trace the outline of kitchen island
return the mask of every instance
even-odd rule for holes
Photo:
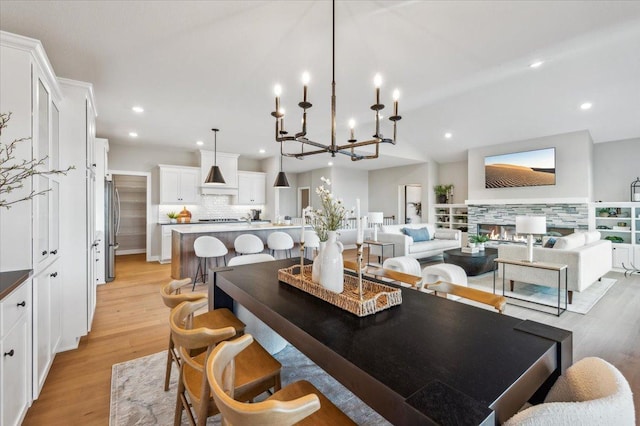
[[[189,225],[183,225],[172,230],[171,243],[171,275],[173,279],[193,278],[195,274],[198,260],[193,249],[194,241],[201,236],[214,236],[223,242],[230,252],[227,258],[234,256],[234,241],[241,234],[250,233],[260,238],[266,246],[268,236],[273,232],[280,231],[289,234],[297,245],[300,240],[301,225],[278,225],[270,223],[259,223],[255,224],[241,223],[226,223],[206,225],[199,224]],[[312,230],[311,226],[307,225],[305,230]],[[294,250],[291,254],[298,255],[299,253]],[[215,266],[214,260],[209,266]]]

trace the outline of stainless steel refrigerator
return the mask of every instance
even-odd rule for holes
[[[115,278],[115,252],[118,248],[117,237],[120,224],[120,201],[117,189],[114,181],[107,179],[105,181],[105,225],[106,249],[107,251],[105,261],[105,276],[106,282],[112,282]]]

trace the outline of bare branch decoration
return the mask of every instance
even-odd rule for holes
[[[71,166],[63,170],[41,170],[48,156],[41,159],[21,160],[16,160],[14,152],[20,143],[31,140],[31,137],[16,139],[8,144],[0,142],[0,208],[4,208],[9,209],[13,205],[20,202],[30,200],[36,196],[44,194],[51,189],[39,191],[32,190],[28,195],[12,200],[8,198],[9,194],[24,187],[24,183],[31,177],[41,175],[65,175],[75,167]],[[0,137],[2,134],[2,130],[6,128],[11,117],[11,112],[7,113],[0,113]]]

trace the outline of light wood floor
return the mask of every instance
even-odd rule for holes
[[[39,398],[29,410],[23,425],[67,425],[75,423],[79,425],[108,425],[109,419],[111,365],[165,350],[168,337],[167,310],[159,296],[159,287],[170,279],[170,266],[144,262],[144,255],[118,256],[116,266],[116,281],[98,288],[98,303],[91,333],[82,339],[77,350],[61,353],[57,355]],[[610,273],[618,282],[587,315],[566,312],[560,318],[508,305],[508,314],[549,324],[574,331],[574,361],[590,355],[602,357],[618,367],[629,381],[634,392],[637,421],[640,425],[640,276],[625,278],[622,274]],[[347,251],[345,258],[354,260],[354,251]]]

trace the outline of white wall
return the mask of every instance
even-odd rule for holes
[[[640,138],[626,140],[594,144],[594,156],[595,160],[594,175],[594,201],[630,201],[630,185],[636,178],[640,176]]]
[[[453,195],[453,203],[464,203],[466,199],[468,199],[468,161],[458,161],[460,162],[442,163],[439,164],[438,173],[437,184],[454,184]]]
[[[469,150],[468,155],[468,200],[523,199],[578,198],[590,199],[593,191],[592,169],[593,143],[588,131],[580,131],[565,134],[507,143]],[[484,157],[495,155],[546,148],[555,147],[556,151],[556,185],[548,186],[485,189]]]
[[[334,196],[343,200],[343,205],[348,209],[355,208],[356,204],[356,199],[360,198],[361,206],[361,214],[366,214],[369,210],[369,204],[368,200],[369,194],[368,171],[364,170],[356,170],[334,167],[331,171],[331,188]],[[315,191],[315,187],[311,190]]]
[[[418,184],[422,186],[422,197],[423,202],[422,219],[424,221],[428,220],[428,216],[433,198],[431,189],[434,184],[434,176],[430,176],[430,163],[422,163],[420,164],[396,167],[369,171],[369,196],[368,211],[380,211],[384,212],[385,217],[395,215],[397,220],[399,216],[398,205],[399,185]]]

